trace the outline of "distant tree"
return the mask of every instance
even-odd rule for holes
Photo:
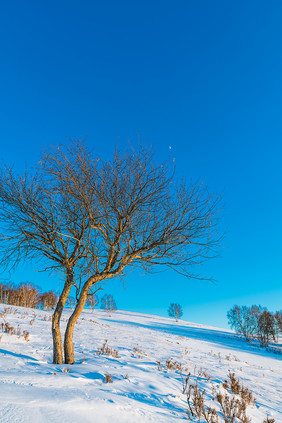
[[[52,291],[48,291],[50,292],[45,292],[41,294],[39,299],[42,306],[44,310],[54,309],[56,305],[57,301],[57,298],[54,292]]]
[[[112,295],[110,294],[105,294],[101,299],[101,308],[104,309],[109,313],[113,312],[114,311],[117,309],[115,301]]]
[[[14,287],[11,283],[5,284],[4,283],[0,283],[0,303],[7,304],[9,304],[10,297],[12,292],[14,288]]]
[[[228,322],[231,328],[237,332],[243,334],[249,343],[252,339],[259,339],[261,346],[268,346],[271,339],[278,340],[279,334],[279,323],[281,326],[282,313],[278,311],[275,315],[267,310],[265,307],[254,305],[250,307],[244,306],[240,307],[236,305],[227,312]]]
[[[67,299],[67,305],[69,306],[72,311],[75,306],[77,301],[75,297],[74,299],[74,297],[69,295]]]
[[[95,293],[91,294],[92,293],[88,294],[87,299],[87,304],[91,309],[93,313],[94,308],[98,305],[99,301],[99,300],[98,296]]]
[[[277,311],[274,315],[274,327],[276,342],[279,342],[279,337],[282,333],[282,311]]]
[[[168,315],[173,318],[177,321],[182,317],[183,313],[182,306],[179,304],[175,303],[171,303],[168,310]]]
[[[229,325],[233,329],[238,333],[243,334],[247,341],[250,342],[253,335],[257,332],[258,322],[259,317],[261,313],[261,308],[257,306],[248,307],[244,306],[240,307],[236,305],[227,312],[227,316]]]
[[[21,283],[17,288],[11,289],[8,302],[9,304],[14,305],[22,306],[23,307],[34,308],[39,305],[40,301],[40,292],[39,288],[34,286],[32,283],[27,282],[25,283]]]
[[[275,340],[275,325],[274,327],[275,319],[274,317],[269,311],[265,310],[260,314],[258,321],[257,334],[257,336],[260,342],[261,346],[268,346],[271,339]]]

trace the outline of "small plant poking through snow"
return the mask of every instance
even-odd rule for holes
[[[105,383],[112,383],[113,381],[113,379],[111,375],[110,374],[106,374],[105,377]]]
[[[18,324],[17,329],[14,329],[16,328],[8,323],[9,322],[3,321],[5,322],[0,324],[0,330],[2,331],[2,335],[4,333],[11,335],[15,335],[19,337],[21,336],[21,330]],[[29,332],[25,330],[24,330],[22,334],[26,342],[27,341],[28,343],[29,339]],[[1,337],[2,339],[2,336]]]
[[[135,347],[133,347],[133,352],[131,353],[131,357],[138,357],[136,358],[141,359],[145,356],[147,356],[146,352],[140,350],[140,349],[137,344],[137,346]]]
[[[29,332],[26,330],[23,331],[23,336],[26,342],[29,342]]]
[[[101,348],[98,348],[96,352],[97,355],[106,355],[116,358],[120,357],[119,356],[118,351],[115,349],[109,347],[108,345],[108,341],[106,339],[105,341]]]
[[[165,365],[167,370],[175,370],[180,372],[180,374],[183,370],[187,370],[185,369],[183,369],[183,365],[179,362],[175,360],[174,362],[172,359],[170,359],[166,361]]]

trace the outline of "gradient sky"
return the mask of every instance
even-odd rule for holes
[[[105,157],[117,146],[126,147],[128,138],[134,145],[140,136],[141,143],[152,145],[158,160],[175,160],[178,176],[184,175],[187,180],[204,180],[212,192],[223,192],[224,208],[220,229],[226,233],[220,258],[206,264],[201,273],[217,278],[217,284],[206,281],[188,280],[170,271],[147,276],[139,272],[129,274],[124,281],[109,281],[104,291],[113,294],[120,309],[165,315],[170,302],[183,304],[185,320],[227,327],[226,311],[235,304],[261,304],[273,311],[282,308],[281,266],[282,260],[282,180],[281,175],[282,137],[282,1],[200,1],[196,0],[174,1],[47,1],[16,1],[2,2],[0,14],[0,128],[1,139],[0,160],[21,169],[37,163],[42,147],[67,142],[67,137],[87,138],[87,144],[97,155]],[[38,273],[35,264],[33,269],[24,266],[10,277],[15,282],[30,281],[46,290],[59,288],[59,277]],[[7,280],[10,276],[6,273],[1,276]]]

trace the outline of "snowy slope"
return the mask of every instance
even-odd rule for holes
[[[28,343],[22,335],[2,334],[0,345],[0,423],[56,423],[129,422],[144,423],[149,422],[168,423],[187,421],[186,411],[187,407],[186,397],[182,392],[182,381],[178,370],[166,370],[165,361],[172,359],[182,364],[184,373],[189,371],[194,375],[201,369],[212,379],[208,382],[205,378],[200,379],[200,384],[211,398],[213,384],[217,389],[227,377],[228,371],[234,371],[243,383],[253,392],[256,399],[256,405],[248,407],[247,415],[252,417],[252,422],[261,423],[268,413],[277,422],[282,422],[282,355],[273,353],[247,343],[231,331],[181,321],[175,322],[171,319],[122,311],[118,311],[109,316],[102,310],[84,311],[77,324],[74,339],[77,364],[72,366],[52,364],[51,324],[50,320],[51,312],[12,307],[3,316],[3,310],[8,307],[0,304],[0,324],[5,321],[20,331],[26,330],[30,332]],[[101,348],[106,339],[110,348],[118,350],[118,357],[96,354],[97,348]],[[105,374],[111,374],[113,383],[105,383]],[[69,311],[65,311],[62,324],[63,328]]]

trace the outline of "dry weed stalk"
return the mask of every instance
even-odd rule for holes
[[[105,341],[101,348],[98,348],[96,352],[97,355],[106,355],[116,358],[120,357],[119,356],[118,351],[115,349],[109,347],[108,345],[108,341],[106,339]]]
[[[131,357],[138,357],[136,358],[141,359],[145,356],[147,356],[146,352],[140,350],[139,346],[138,345],[135,347],[133,347],[133,351],[131,355]]]
[[[112,383],[113,381],[113,379],[111,375],[110,374],[106,374],[105,377],[105,383]]]

